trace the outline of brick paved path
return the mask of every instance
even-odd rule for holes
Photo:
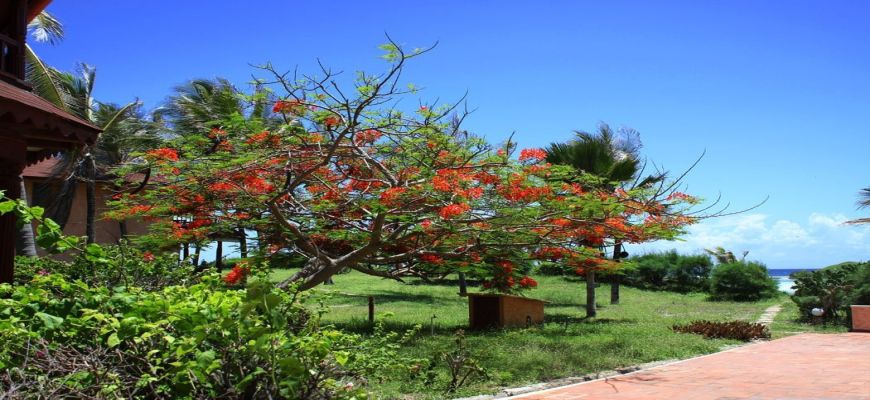
[[[587,382],[513,397],[526,400],[537,399],[654,399],[677,400],[714,399],[726,400],[749,399],[821,399],[870,400],[870,333],[846,333],[842,334],[803,334],[767,342],[756,343],[730,350],[611,378]]]

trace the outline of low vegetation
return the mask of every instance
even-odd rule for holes
[[[675,325],[673,328],[675,332],[699,334],[707,338],[720,338],[747,341],[766,338],[770,338],[770,333],[764,324],[747,322],[748,321],[736,321],[718,322],[702,320],[683,325]]]
[[[841,324],[849,326],[851,321],[850,310],[850,304],[870,304],[870,262],[859,263],[847,262],[814,271],[801,271],[793,274],[795,292],[791,298],[797,306],[799,313],[799,318],[804,321],[812,321],[811,311],[815,308],[821,308],[823,312],[821,319],[827,323]]]

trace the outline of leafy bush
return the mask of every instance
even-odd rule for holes
[[[171,286],[152,292],[135,287],[120,288],[94,287],[80,281],[69,281],[59,274],[35,275],[30,284],[13,287],[5,284],[0,286],[0,367],[7,372],[0,377],[0,391],[15,397],[48,397],[161,398],[266,398],[335,399],[362,397],[359,386],[375,364],[381,371],[403,367],[398,356],[381,342],[369,347],[360,337],[320,326],[319,315],[302,308],[300,294],[276,290],[266,281],[256,282],[243,290],[227,290],[217,274],[204,277],[202,282],[189,286]],[[380,352],[366,351],[376,347]]]
[[[712,270],[710,290],[713,299],[720,300],[743,301],[753,301],[776,296],[777,292],[777,285],[775,280],[768,275],[767,268],[762,263],[740,261],[731,263],[720,264]]]
[[[167,286],[188,284],[194,282],[193,268],[185,263],[180,263],[176,253],[153,254],[149,251],[144,252],[125,244],[108,246],[91,244],[75,255],[68,261],[34,257],[17,257],[16,262],[15,279],[18,284],[29,282],[35,275],[50,273],[60,274],[70,281],[80,280],[91,286],[135,286],[148,290],[156,290]]]
[[[624,281],[629,285],[646,289],[665,290],[680,292],[686,292],[707,291],[709,287],[709,280],[712,263],[709,257],[705,255],[681,255],[674,251],[669,252],[648,254],[633,258],[631,262],[632,266],[626,270]]]
[[[763,324],[741,321],[719,322],[713,322],[704,320],[700,320],[684,325],[677,325],[673,326],[674,332],[700,334],[707,338],[719,338],[746,341],[763,338],[769,338],[770,334],[768,328]]]
[[[824,312],[822,319],[827,322],[849,323],[849,318],[845,318],[850,312],[849,306],[853,304],[870,304],[870,263],[843,263],[815,271],[803,271],[792,274],[795,291],[792,299],[798,307],[802,318],[809,321],[812,317],[810,312],[814,308],[822,308]]]

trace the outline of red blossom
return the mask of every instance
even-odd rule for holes
[[[142,254],[142,257],[145,262],[150,262],[154,260],[155,258],[155,256],[149,251],[147,251]]]
[[[521,287],[528,288],[532,288],[537,286],[538,284],[534,279],[528,276],[524,276],[520,281],[519,283]]]
[[[544,160],[547,156],[545,151],[541,149],[523,149],[520,154],[519,161],[533,160],[537,162]]]
[[[444,262],[443,258],[439,256],[432,254],[424,254],[419,257],[421,261],[431,264],[436,265],[442,265]]]
[[[439,216],[444,219],[449,219],[460,215],[464,213],[470,209],[470,206],[464,203],[458,204],[451,204],[447,206],[443,207],[439,210]]]
[[[177,150],[169,148],[161,148],[149,151],[146,154],[160,160],[174,161],[178,161],[179,157],[177,151]]]
[[[239,262],[239,263],[232,268],[232,269],[223,279],[227,284],[231,285],[235,285],[242,281],[246,276],[249,271],[244,262]]]

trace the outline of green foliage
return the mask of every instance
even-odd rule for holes
[[[746,341],[765,338],[770,338],[770,332],[765,324],[751,323],[744,321],[714,322],[703,320],[699,321],[694,321],[688,324],[672,326],[674,331],[682,333],[690,333],[703,335],[706,338],[719,338]]]
[[[217,275],[205,277],[202,282],[188,287],[170,286],[158,291],[147,291],[137,287],[120,288],[92,287],[81,281],[70,281],[58,274],[36,276],[28,286],[0,285],[0,367],[10,372],[0,378],[0,391],[26,397],[51,391],[57,396],[125,398],[290,398],[307,399],[364,397],[358,387],[363,373],[371,373],[376,365],[399,365],[400,359],[392,348],[384,345],[392,336],[370,344],[358,336],[319,326],[319,314],[313,314],[303,307],[298,293],[274,289],[271,283],[259,280],[244,290],[227,290]],[[89,368],[81,368],[81,362],[92,361]]]
[[[673,250],[668,252],[647,254],[632,258],[630,264],[632,268],[626,268],[624,282],[629,285],[646,289],[659,290],[666,290],[685,293],[690,292],[704,292],[709,290],[709,282],[712,263],[709,257],[705,255],[681,255]]]
[[[15,279],[17,283],[25,283],[31,280],[34,275],[52,273],[60,274],[70,281],[80,280],[91,286],[136,286],[150,291],[173,285],[185,285],[194,281],[193,270],[187,263],[179,263],[177,253],[162,253],[157,255],[141,251],[124,243],[123,244],[106,246],[95,244],[90,244],[67,260],[59,260],[48,258],[34,258],[20,257],[16,259]]]
[[[850,304],[870,304],[870,262],[860,263],[850,263],[839,264],[815,271],[803,271],[792,274],[795,291],[792,299],[798,307],[802,320],[810,320],[812,308],[821,308],[825,311],[822,317],[825,322],[832,322],[849,324]]]
[[[720,300],[743,301],[754,301],[777,296],[777,283],[768,274],[766,266],[757,262],[739,262],[720,264],[712,270],[710,290],[713,299]]]

